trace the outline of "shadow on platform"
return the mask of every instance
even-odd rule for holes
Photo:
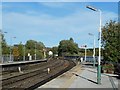
[[[96,84],[98,84],[98,83],[92,80],[85,77],[79,75],[75,73],[73,73],[74,75],[84,79]]]

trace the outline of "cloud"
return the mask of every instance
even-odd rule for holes
[[[62,3],[58,2],[60,3],[56,2],[42,2],[39,4],[41,4],[48,7],[57,8],[63,8],[61,7],[65,6],[65,4],[61,2]]]
[[[108,11],[102,13],[103,25],[107,22],[109,22],[111,20],[116,20],[117,22],[118,18],[118,14],[111,12],[106,12]]]
[[[97,37],[98,30],[97,32],[99,25],[99,13],[86,11],[78,11],[76,12],[68,15],[64,17],[57,17],[57,18],[50,15],[46,13],[42,13],[41,15],[31,15],[28,13],[22,14],[24,13],[14,13],[16,12],[3,13],[3,29],[8,31],[10,33],[17,36],[17,39],[21,40],[34,39],[41,40],[48,46],[52,46],[58,44],[59,41],[63,39],[69,39],[69,37],[73,37],[77,43],[81,44],[83,43],[87,43],[88,38],[89,40],[88,34],[89,32],[94,33]],[[103,25],[108,21],[111,19],[117,18],[117,14],[116,14],[112,12],[103,12],[103,16],[102,23]],[[34,13],[36,13],[35,11]]]

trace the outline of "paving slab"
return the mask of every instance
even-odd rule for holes
[[[63,74],[52,80],[41,86],[36,89],[36,90],[40,88],[68,88],[75,79],[76,78],[74,74],[72,73],[78,73],[82,71],[80,68],[81,68],[81,65],[80,64],[76,66],[70,70]]]
[[[37,88],[36,90],[39,90],[41,88],[111,88],[115,89],[113,88],[118,88],[119,86],[119,84],[120,80],[115,77],[117,75],[111,74],[101,74],[101,82],[100,86],[98,83],[97,85],[97,68],[93,68],[92,66],[88,66],[79,64],[73,68],[65,73],[52,80],[45,84]]]

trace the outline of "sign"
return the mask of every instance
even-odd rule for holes
[[[28,53],[28,56],[30,56],[30,53]]]
[[[50,55],[48,56],[50,56],[54,55],[53,54],[52,50],[51,52],[50,50],[48,54]]]

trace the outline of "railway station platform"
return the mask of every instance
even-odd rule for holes
[[[73,68],[65,73],[52,80],[45,84],[41,86],[34,90],[41,90],[41,88],[69,88],[67,89],[72,88],[98,88],[96,89],[101,88],[108,88],[112,90],[118,90],[120,89],[119,85],[120,87],[120,79],[117,79],[116,76],[118,75],[110,74],[101,74],[101,82],[100,86],[98,83],[97,85],[97,68],[93,68],[92,66],[88,66],[79,64]]]

